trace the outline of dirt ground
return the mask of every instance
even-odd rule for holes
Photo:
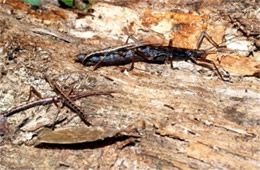
[[[76,9],[64,9],[53,3],[45,2],[36,10],[18,0],[0,1],[0,142],[0,169],[260,169],[260,31],[260,2],[251,0],[241,1],[222,0],[194,1],[188,0],[180,1],[168,0],[162,1],[150,0],[94,1],[93,9],[87,13]],[[75,57],[82,53],[87,54],[94,51],[123,45],[129,35],[133,35],[136,39],[155,44],[168,45],[171,39],[173,47],[195,49],[201,31],[205,31],[219,44],[225,45],[228,50],[208,55],[207,59],[212,60],[229,82],[222,81],[214,70],[185,61],[173,62],[175,69],[171,69],[170,64],[153,64],[142,62],[135,63],[135,70],[128,72],[129,65],[102,67],[96,70],[75,61]],[[101,95],[81,98],[74,103],[81,108],[92,126],[87,127],[75,113],[61,103],[38,106],[14,114],[4,119],[9,110],[28,103],[29,92],[32,85],[44,98],[57,95],[43,77],[46,75],[59,84],[64,90],[73,88],[73,93],[116,91],[111,95]],[[213,46],[204,40],[201,48],[206,49]],[[29,101],[36,101],[40,99],[34,96]]]

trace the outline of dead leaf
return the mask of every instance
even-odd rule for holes
[[[99,140],[103,140],[106,138],[113,137],[119,134],[120,130],[110,129],[105,129],[101,127],[65,127],[67,128],[63,128],[56,130],[52,131],[51,129],[43,129],[38,136],[38,138],[36,142],[37,145],[41,143],[56,144],[73,144],[89,142],[93,142]]]

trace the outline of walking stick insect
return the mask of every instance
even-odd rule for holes
[[[170,42],[168,46],[163,46],[146,43],[134,43],[128,44],[114,48],[111,48],[90,53],[91,54],[81,54],[76,57],[76,61],[81,63],[86,66],[93,66],[94,64],[94,69],[104,66],[115,65],[122,65],[131,63],[129,71],[133,70],[135,62],[139,62],[156,63],[161,64],[167,61],[171,61],[171,68],[173,68],[173,61],[187,61],[189,60],[195,64],[200,65],[205,67],[205,64],[199,63],[202,62],[207,63],[212,65],[216,71],[221,80],[226,81],[223,77],[216,65],[213,61],[206,59],[206,56],[209,54],[216,53],[216,51],[201,50],[199,49],[201,45],[204,38],[205,38],[217,49],[221,48],[206,32],[202,32],[199,38],[195,49],[191,49],[172,47]]]
[[[52,80],[47,77],[46,76],[46,80],[55,88],[53,89],[59,88],[58,95],[61,91],[61,93],[66,95],[65,97],[61,95],[59,96],[55,96],[47,97],[43,98],[41,94],[33,87],[31,85],[30,93],[28,101],[29,101],[33,93],[34,94],[39,98],[39,99],[35,101],[29,102],[23,105],[14,108],[6,112],[2,113],[0,113],[0,135],[8,133],[7,121],[6,119],[11,116],[22,111],[29,109],[33,107],[50,104],[54,103],[55,104],[59,102],[63,103],[73,111],[76,112],[80,112],[78,113],[77,113],[82,119],[85,118],[82,112],[77,107],[73,102],[75,100],[86,97],[92,96],[105,95],[110,95],[110,97],[112,93],[116,93],[116,91],[102,91],[86,92],[82,92],[78,94],[73,94],[62,91],[58,85]],[[83,120],[84,124],[90,125],[90,123],[86,121],[88,120]],[[68,97],[69,101],[67,99]]]

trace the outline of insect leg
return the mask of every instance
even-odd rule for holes
[[[128,44],[129,39],[131,39],[135,42],[139,42],[138,41],[133,35],[129,35],[125,43],[126,44]]]
[[[28,100],[27,98],[27,103],[31,98],[33,93],[34,94],[38,97],[38,98],[43,99],[42,95],[32,86],[30,86],[30,90]],[[57,101],[52,102],[54,103],[57,108],[59,108],[58,103],[57,105]]]
[[[129,71],[133,70],[135,61],[135,56],[136,58],[135,54],[136,54],[142,58],[147,61],[149,61],[149,56],[145,55],[144,53],[139,50],[138,49],[137,47],[134,51],[133,49],[132,62],[130,69],[127,71]]]
[[[144,53],[137,49],[135,51],[139,56],[148,61],[149,60],[148,56],[144,54]]]
[[[169,61],[171,66],[171,69],[175,70],[177,68],[174,68],[173,63],[173,58],[171,57],[169,57]]]
[[[200,47],[202,43],[204,38],[206,38],[215,48],[219,48],[219,46],[208,34],[204,31],[203,31],[200,36],[197,43],[196,47],[197,51]]]
[[[147,57],[143,52],[142,53],[139,49],[138,51],[138,48],[135,49],[131,52],[133,52],[132,57],[132,63],[129,69],[127,70],[130,71],[134,69],[134,65],[136,57],[136,54],[144,59],[144,60],[149,61],[148,55]]]
[[[127,70],[130,71],[134,69],[135,57],[135,51],[133,51],[132,58],[132,62],[130,68]]]
[[[209,63],[209,64],[213,65],[213,66],[216,71],[218,75],[221,79],[221,80],[225,81],[229,81],[227,80],[225,80],[219,70],[214,62],[210,60],[204,58],[200,58],[195,60],[193,58],[189,58],[189,60],[193,62],[195,64],[200,65],[205,67],[206,66],[201,63],[198,63],[196,60],[203,62]]]
[[[104,60],[106,58],[107,54],[104,56],[102,56],[100,61],[94,66],[94,70],[98,69],[99,68],[101,64]]]
[[[42,99],[43,98],[41,94],[32,86],[30,86],[30,89],[29,96],[27,100],[28,102],[31,98],[33,93],[34,94],[39,98]]]

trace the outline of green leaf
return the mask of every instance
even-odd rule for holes
[[[34,6],[39,6],[41,2],[41,0],[22,0],[22,1],[30,4]]]
[[[70,7],[73,7],[73,0],[61,0],[64,4]]]

